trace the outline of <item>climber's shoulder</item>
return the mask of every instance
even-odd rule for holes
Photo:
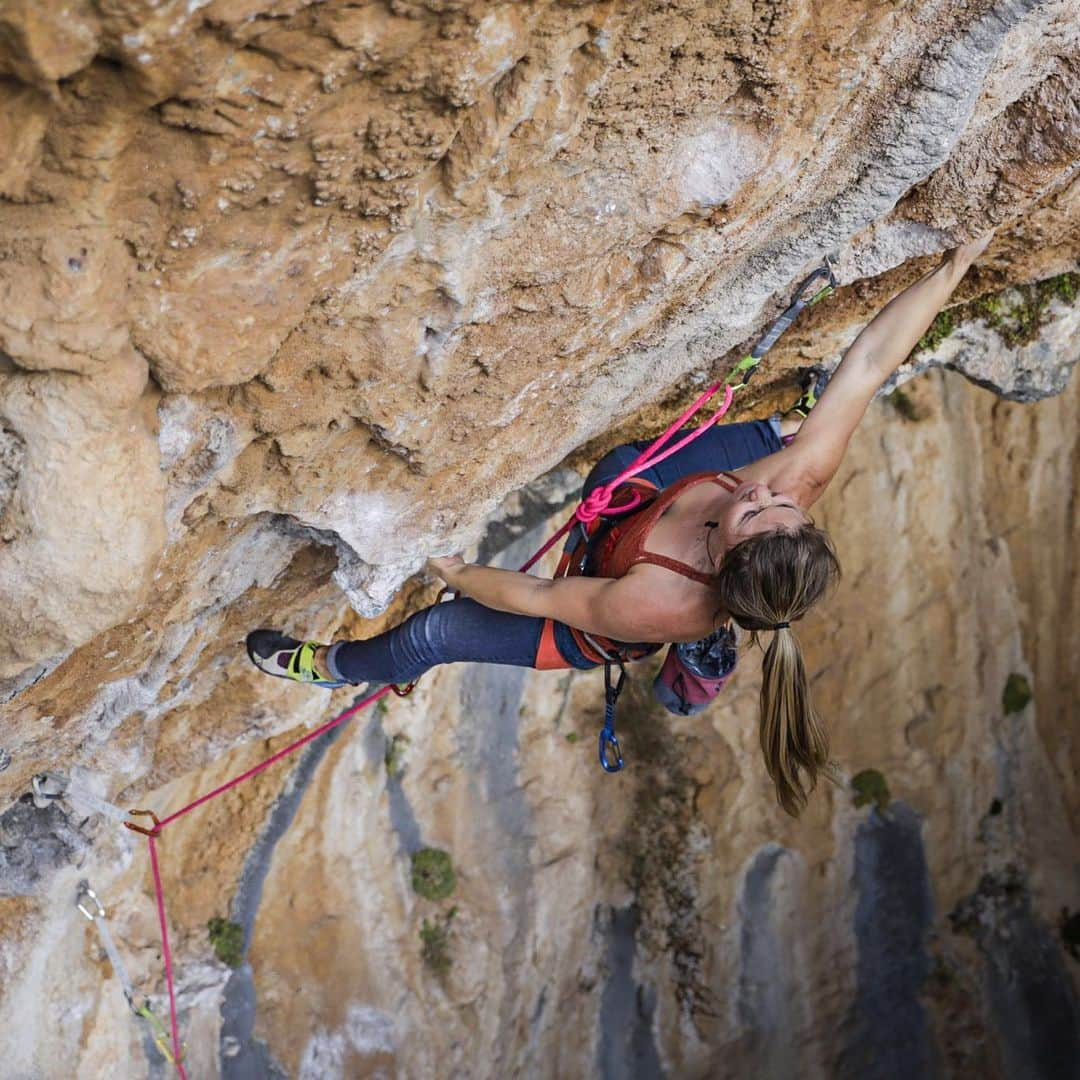
[[[766,484],[774,490],[790,494],[803,508],[808,507],[822,495],[838,469],[854,432],[881,382],[880,375],[869,358],[857,349],[851,347],[801,427],[795,439],[786,447],[739,470],[739,474]]]

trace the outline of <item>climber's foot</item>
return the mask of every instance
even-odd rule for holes
[[[317,669],[325,664],[323,656],[319,656],[320,664],[316,667],[316,651],[326,648],[316,642],[303,642],[270,629],[259,629],[248,634],[246,640],[247,651],[250,659],[263,672],[278,677],[330,689],[348,685],[343,681],[327,678]]]
[[[794,439],[802,424],[819,399],[831,377],[831,372],[827,373],[813,368],[803,383],[803,391],[799,399],[780,418],[780,428],[781,442],[786,446]]]

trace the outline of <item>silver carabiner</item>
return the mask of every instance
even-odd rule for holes
[[[98,918],[105,918],[106,911],[96,894],[86,881],[82,881],[79,886],[76,905],[78,909],[89,921],[93,922]],[[89,911],[84,905],[85,898],[91,900],[96,908],[96,912]]]

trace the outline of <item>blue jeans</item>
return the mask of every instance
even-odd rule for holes
[[[416,614],[397,627],[367,640],[338,642],[328,651],[327,666],[334,677],[352,683],[408,683],[436,665],[457,662],[478,662],[534,667],[544,622],[542,618],[498,612],[466,597],[434,605]],[[781,449],[778,421],[755,421],[747,423],[714,426],[683,450],[640,475],[662,489],[692,472],[734,470]],[[646,441],[619,446],[603,457],[590,472],[583,486],[583,497],[599,485],[612,479],[650,444]],[[555,621],[555,644],[570,667],[584,669],[597,666],[581,653],[567,625]]]

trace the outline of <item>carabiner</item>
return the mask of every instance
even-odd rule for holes
[[[615,719],[617,702],[626,678],[626,670],[621,660],[616,657],[605,662],[605,713],[604,724],[599,736],[599,761],[605,772],[612,773],[619,771],[625,766],[615,731]],[[612,679],[612,664],[618,664],[619,676],[617,680]]]
[[[622,661],[616,658],[612,661],[610,660],[605,663],[605,702],[607,709],[611,710],[612,714],[610,719],[613,723],[613,711],[623,687],[626,677],[626,671]],[[619,677],[613,684],[611,672],[613,662],[619,667]]]
[[[605,726],[599,734],[599,763],[606,773],[614,773],[622,770],[624,766],[624,760],[621,753],[617,737],[612,729]]]
[[[149,829],[135,824],[129,821],[124,821],[124,827],[134,832],[136,832],[151,838],[155,838],[159,836],[161,832],[161,823],[156,814],[152,810],[134,809],[127,811],[128,817],[141,816],[149,816],[153,822],[153,828]]]
[[[802,302],[804,306],[812,306],[835,290],[838,286],[833,267],[832,259],[827,253],[824,257],[824,264],[815,269],[804,281],[800,286],[796,296],[796,302],[801,301],[803,292],[819,277],[823,275],[827,278],[827,283],[821,288],[809,299]]]
[[[98,897],[86,881],[82,881],[79,885],[77,896],[77,908],[89,921],[93,922],[98,918],[104,918],[106,914],[105,910]],[[86,899],[91,900],[96,908],[96,912],[89,911],[83,904]]]

